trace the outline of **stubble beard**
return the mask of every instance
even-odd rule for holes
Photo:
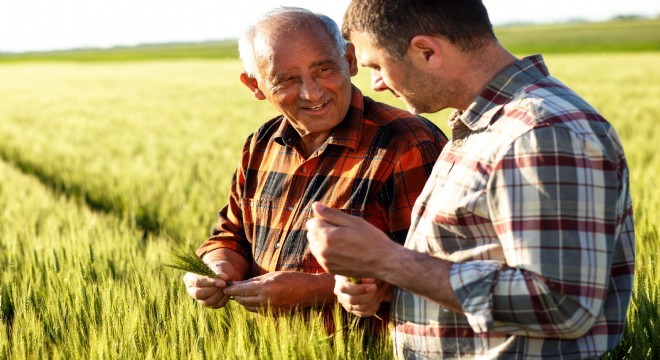
[[[403,88],[407,90],[404,99],[409,111],[416,114],[438,112],[455,104],[460,100],[462,84],[458,80],[452,79],[446,79],[430,74],[421,72],[410,68],[410,66],[405,66],[404,75],[405,82]]]

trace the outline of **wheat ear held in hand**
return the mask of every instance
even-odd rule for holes
[[[348,280],[353,283],[356,284],[360,284],[361,282],[360,278],[356,277],[348,277]],[[373,316],[382,321],[383,319],[378,315],[374,313]]]
[[[185,241],[177,234],[166,234],[170,247],[169,251],[170,257],[170,263],[164,264],[166,266],[187,272],[191,272],[200,275],[216,278],[217,276],[200,257],[197,256],[194,250],[186,245]]]

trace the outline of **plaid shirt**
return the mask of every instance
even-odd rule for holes
[[[212,235],[197,251],[200,256],[219,248],[226,248],[236,251],[252,263],[252,276],[274,271],[302,271],[312,273],[324,272],[308,249],[305,222],[313,216],[310,206],[314,200],[364,218],[388,234],[394,240],[403,244],[410,226],[411,211],[447,139],[440,129],[426,119],[372,100],[353,87],[351,105],[343,121],[333,129],[327,141],[307,159],[298,151],[300,136],[282,115],[270,120],[247,139],[239,165],[233,177],[229,203],[221,210]]]
[[[392,306],[395,352],[399,358],[560,358],[595,357],[613,348],[621,338],[632,288],[634,264],[634,232],[627,166],[621,143],[612,127],[591,106],[549,74],[540,54],[516,62],[493,79],[470,108],[463,112],[455,112],[450,120],[452,140],[442,153],[427,185],[415,205],[413,223],[405,247],[453,262],[450,277],[452,289],[462,307],[464,314],[448,311],[437,304],[402,289],[396,289]]]

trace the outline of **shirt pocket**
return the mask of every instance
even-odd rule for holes
[[[268,248],[268,240],[279,239],[281,231],[281,216],[283,209],[279,200],[267,199],[243,198],[241,201],[244,231],[247,239],[251,244],[253,256],[256,260],[263,256],[263,252]]]

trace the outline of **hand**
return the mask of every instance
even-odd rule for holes
[[[330,273],[343,275],[370,278],[379,278],[378,273],[383,270],[383,264],[387,264],[388,258],[392,256],[401,246],[392,241],[385,233],[361,218],[346,214],[338,210],[326,207],[318,202],[312,205],[315,217],[307,221],[309,248],[321,266]]]
[[[211,268],[217,274],[218,278],[212,278],[188,272],[184,275],[183,280],[186,286],[188,294],[201,304],[205,306],[217,309],[224,307],[231,297],[223,293],[223,289],[226,287],[228,282],[233,278],[234,272],[232,265],[229,262],[223,261],[208,263]]]
[[[361,279],[359,284],[351,282],[347,277],[339,275],[335,275],[335,285],[334,292],[339,302],[344,308],[348,312],[362,317],[366,317],[375,315],[383,301],[391,301],[392,287],[388,284],[382,281],[367,278]]]
[[[269,307],[276,313],[287,311],[297,307],[305,308],[326,302],[334,302],[334,297],[332,290],[335,278],[330,274],[313,274],[298,272],[278,271],[259,276],[243,281],[235,282],[223,290],[226,295],[231,296],[248,311],[255,312],[265,311]]]
[[[325,206],[317,202],[311,205],[316,217],[307,221],[309,248],[321,266],[330,273],[347,276],[379,279],[397,287],[402,288],[436,302],[453,311],[462,312],[462,308],[453,292],[450,277],[452,262],[420,252],[407,249],[391,240],[380,230],[362,219]],[[350,308],[351,302],[346,298],[340,300]],[[359,312],[373,309],[366,307]]]

